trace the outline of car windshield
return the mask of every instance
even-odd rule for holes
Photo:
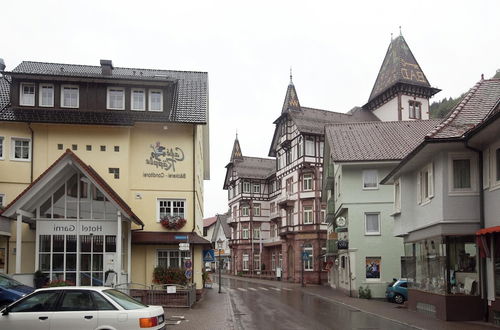
[[[105,295],[109,297],[123,308],[127,310],[139,309],[144,308],[149,306],[143,304],[124,293],[121,292],[117,290],[112,289],[108,289],[103,291],[102,291]]]
[[[11,288],[19,286],[22,286],[23,284],[13,279],[3,275],[0,275],[0,287],[7,288]]]

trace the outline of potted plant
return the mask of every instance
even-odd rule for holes
[[[44,287],[48,280],[47,276],[41,270],[37,270],[34,274],[34,284],[35,288],[40,288]]]

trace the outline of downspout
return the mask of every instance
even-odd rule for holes
[[[31,126],[31,123],[28,123],[28,127],[31,132],[31,143],[30,156],[31,160],[30,163],[30,183],[34,182],[33,181],[34,172],[33,165],[34,157],[33,159],[34,151],[34,132]]]
[[[478,164],[479,180],[479,195],[480,227],[481,229],[485,228],[484,194],[483,175],[484,177],[483,168],[483,154],[482,150],[477,149],[468,145],[468,139],[465,142],[465,147],[477,153],[479,160]],[[486,258],[480,258],[480,276],[482,284],[482,292],[484,304],[484,320],[488,321],[489,317],[488,312],[488,302],[487,285],[486,262]]]

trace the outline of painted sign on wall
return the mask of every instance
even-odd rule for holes
[[[164,172],[155,172],[143,173],[143,177],[160,178],[186,178],[186,173],[175,173],[176,169],[176,163],[184,161],[185,157],[184,152],[180,147],[171,147],[169,148],[162,145],[160,141],[158,141],[154,144],[151,144],[150,147],[152,151],[149,158],[145,161],[147,165],[163,171]]]

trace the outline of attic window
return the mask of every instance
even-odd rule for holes
[[[20,92],[20,102],[19,104],[23,106],[34,106],[35,104],[35,85],[31,83],[21,83]]]
[[[124,88],[118,87],[109,87],[107,91],[107,109],[118,110],[124,110],[125,108],[125,92]]]

